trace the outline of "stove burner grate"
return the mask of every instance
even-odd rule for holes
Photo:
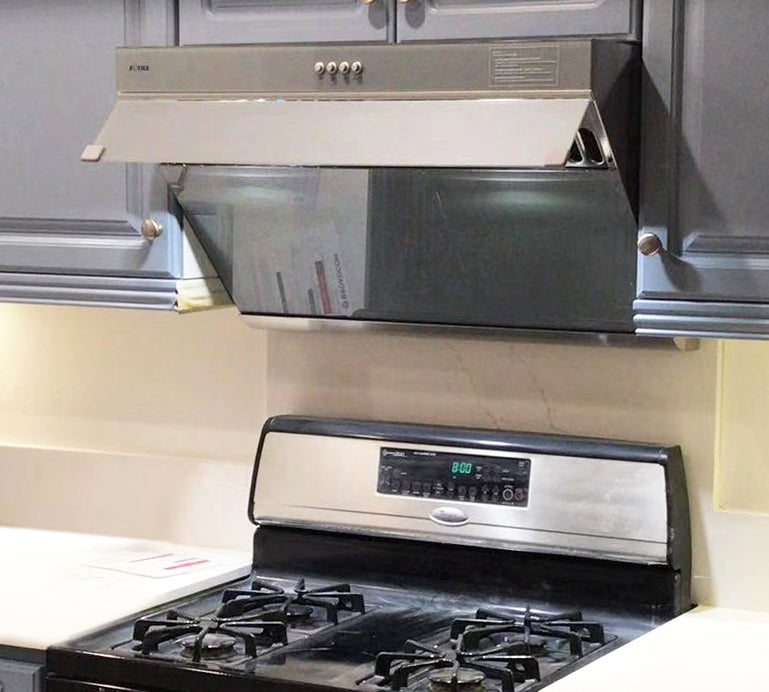
[[[481,651],[471,651],[466,648],[462,634],[458,634],[455,646],[448,650],[411,640],[407,641],[402,652],[382,652],[377,655],[375,665],[375,675],[379,676],[381,685],[388,685],[393,691],[408,687],[411,675],[427,670],[431,692],[476,692],[482,688],[483,681],[486,677],[501,681],[502,692],[514,692],[515,682],[540,679],[539,664],[533,656],[520,653],[518,643],[505,644]]]
[[[285,621],[263,619],[258,616],[235,618],[224,618],[217,616],[210,618],[195,618],[172,609],[165,618],[140,618],[134,625],[133,639],[139,642],[134,648],[143,654],[150,655],[158,651],[160,646],[167,642],[176,642],[182,645],[181,655],[197,663],[207,660],[226,658],[235,655],[237,641],[242,641],[246,655],[254,659],[257,655],[257,646],[266,641],[270,645],[287,643],[287,626]]]
[[[287,593],[281,588],[268,582],[254,578],[250,589],[227,589],[222,596],[223,603],[218,613],[220,617],[232,617],[258,610],[263,610],[263,618],[275,618],[282,619],[292,624],[309,620],[316,608],[324,612],[327,621],[334,624],[338,623],[339,611],[365,612],[364,598],[361,594],[353,592],[349,584],[336,584],[314,589],[307,589],[305,579],[300,579],[293,589],[293,593]]]
[[[604,627],[598,622],[584,620],[580,611],[571,611],[555,614],[550,614],[524,609],[507,608],[503,610],[482,608],[477,611],[475,619],[455,619],[451,629],[451,638],[456,639],[462,635],[465,648],[477,649],[485,638],[493,642],[495,636],[507,634],[519,634],[524,636],[516,642],[528,655],[534,653],[535,646],[541,646],[543,640],[552,639],[564,640],[569,643],[570,654],[580,657],[584,655],[583,643],[605,644]]]

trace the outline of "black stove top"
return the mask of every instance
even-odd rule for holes
[[[255,680],[266,690],[327,689],[367,692],[517,692],[537,690],[614,647],[646,631],[654,624],[648,619],[619,618],[607,612],[584,612],[558,604],[488,596],[482,601],[467,594],[375,584],[324,583],[319,580],[261,574],[128,622],[71,646],[57,647],[50,652],[51,669],[67,675],[75,664],[81,679],[84,671],[100,680],[105,676],[130,690],[153,680],[152,689],[173,690],[197,689],[219,690],[225,675],[229,690],[250,689]],[[49,680],[49,690],[56,690],[57,680]]]

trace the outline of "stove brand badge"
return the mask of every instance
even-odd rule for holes
[[[150,72],[150,66],[146,64],[129,64],[129,72]]]

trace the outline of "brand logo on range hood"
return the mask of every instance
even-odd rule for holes
[[[131,64],[128,66],[129,72],[150,72],[150,66],[145,64]]]

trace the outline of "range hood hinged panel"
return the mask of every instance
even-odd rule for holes
[[[95,161],[93,153],[98,146],[101,161],[218,165],[556,168],[566,166],[623,167],[622,156],[612,154],[612,133],[630,133],[629,122],[606,123],[607,119],[631,120],[626,102],[638,47],[614,41],[568,40],[544,43],[522,42],[377,46],[256,46],[119,49],[117,65],[120,96],[97,140],[85,150],[84,160]],[[360,76],[316,74],[314,65],[350,55],[366,66]],[[584,131],[602,150],[599,158],[586,156],[579,132]],[[627,189],[634,170],[622,171]],[[630,148],[621,142],[618,151]]]

